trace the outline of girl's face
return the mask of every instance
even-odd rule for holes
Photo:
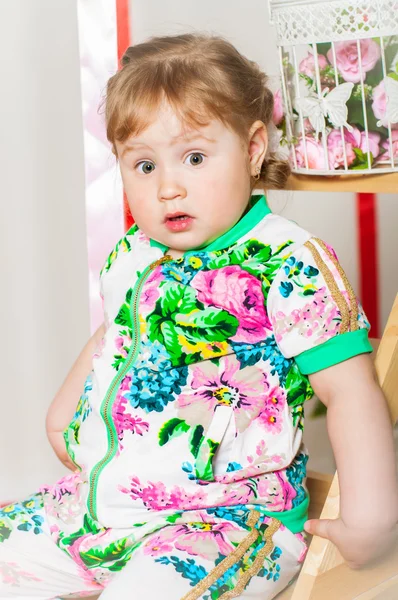
[[[163,104],[155,121],[136,137],[131,137],[123,143],[115,142],[123,182],[132,215],[139,228],[151,238],[167,246],[176,257],[185,251],[204,245],[216,239],[234,225],[244,213],[250,197],[250,173],[254,174],[256,166],[261,164],[265,154],[267,139],[265,125],[258,120],[251,140],[244,149],[239,136],[215,119],[204,127],[183,131],[180,120],[168,104]]]

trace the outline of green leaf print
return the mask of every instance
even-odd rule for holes
[[[197,459],[195,463],[195,473],[197,478],[206,481],[213,481],[214,477],[212,465],[212,461],[215,454],[220,444],[209,438],[204,441],[199,450]]]
[[[218,341],[222,341],[233,336],[237,331],[239,323],[236,317],[225,311],[221,311],[213,307],[209,307],[201,311],[196,311],[189,314],[184,314],[180,313],[176,315],[176,323],[186,337],[192,340],[206,340],[207,342]]]
[[[163,315],[153,313],[148,319],[147,324],[147,332],[149,339],[153,342],[158,340],[164,346],[164,339],[161,326],[166,321]]]
[[[129,559],[134,549],[140,545],[140,543],[132,544],[128,538],[124,538],[122,539],[110,544],[103,549],[96,547],[92,548],[86,552],[81,552],[80,556],[85,565],[89,568],[99,567],[106,565],[109,570],[114,571],[120,571],[125,565]],[[109,562],[114,563],[109,565]]]
[[[174,524],[181,516],[183,513],[181,512],[177,512],[173,514],[168,516],[165,518],[166,522]]]
[[[162,287],[162,296],[160,300],[163,314],[165,313],[170,316],[177,311],[189,312],[199,307],[204,306],[197,300],[195,292],[192,288],[171,282],[166,282]]]
[[[172,358],[177,359],[181,357],[182,353],[181,347],[179,343],[178,337],[178,333],[176,329],[169,320],[166,322],[161,323],[161,331],[163,335],[164,343],[169,353]]]
[[[287,375],[286,381],[287,397],[288,406],[296,406],[303,403],[312,397],[313,391],[307,378],[301,374],[296,364],[293,364]]]
[[[115,323],[126,327],[131,327],[130,311],[130,307],[126,304],[123,304],[118,314],[115,319]]]
[[[195,458],[197,457],[200,446],[203,440],[203,433],[204,429],[202,425],[195,426],[197,427],[191,429],[190,438],[189,437],[190,450],[192,454]]]
[[[6,540],[10,537],[12,530],[11,528],[7,527],[7,526],[4,521],[0,521],[0,543],[4,542]]]
[[[159,441],[159,445],[162,446],[166,444],[171,439],[180,435],[185,432],[189,431],[190,427],[183,419],[173,418],[164,424],[160,430],[158,434]]]
[[[123,238],[119,240],[112,251],[107,258],[104,265],[101,270],[100,277],[105,273],[109,271],[113,263],[116,259],[120,251],[126,252],[130,252],[131,248],[131,245],[129,241],[127,236],[133,236],[139,228],[135,223],[129,230]]]

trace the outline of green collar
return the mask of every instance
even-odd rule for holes
[[[256,226],[267,214],[271,213],[264,194],[252,195],[249,202],[250,209],[233,227],[218,238],[207,245],[190,250],[183,254],[186,255],[193,253],[199,250],[204,251],[213,251],[222,249],[230,246]],[[150,246],[160,248],[164,254],[169,248],[156,240],[150,239]]]

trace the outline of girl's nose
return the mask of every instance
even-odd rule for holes
[[[185,186],[177,180],[177,179],[170,171],[167,175],[166,172],[159,183],[158,194],[158,199],[161,201],[165,201],[179,199],[184,199],[187,194]]]

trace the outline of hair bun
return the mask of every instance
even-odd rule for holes
[[[275,153],[272,153],[269,158],[264,161],[262,167],[260,175],[260,180],[265,183],[268,189],[285,189],[289,177],[291,173],[291,169],[289,163],[285,160],[280,159]]]

